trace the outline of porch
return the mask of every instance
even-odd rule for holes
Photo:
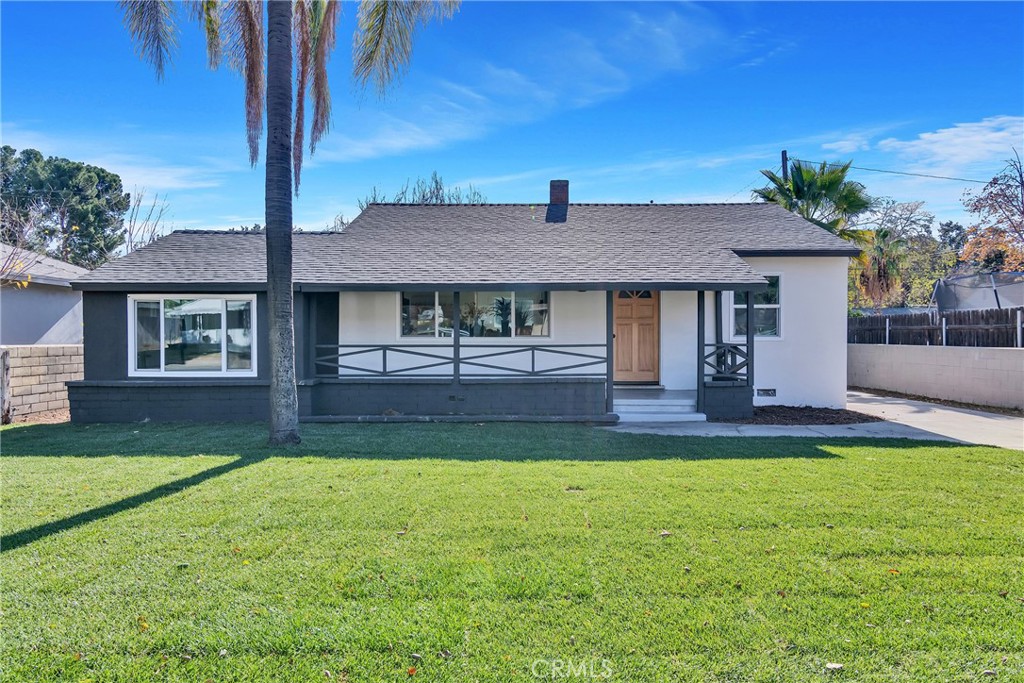
[[[564,315],[552,325],[569,324],[566,313],[557,305],[597,297],[604,300],[587,315],[577,315],[573,328],[543,338],[523,336],[494,339],[469,337],[463,329],[459,291],[451,292],[453,319],[445,319],[445,333],[425,340],[407,340],[383,334],[368,340],[344,329],[354,317],[340,297],[371,296],[363,292],[311,293],[304,295],[298,313],[304,316],[309,334],[299,355],[301,413],[311,420],[369,419],[372,415],[397,419],[450,418],[597,421],[610,420],[660,422],[704,420],[707,416],[742,417],[753,413],[752,334],[744,344],[724,340],[721,291],[688,290],[687,306],[667,305],[657,321],[666,326],[656,362],[675,381],[667,389],[655,383],[623,385],[620,380],[626,331],[615,306],[622,290],[591,290],[574,292],[552,291],[556,311]],[[387,315],[387,293],[381,292],[366,308],[376,315]],[[677,343],[680,333],[689,341]],[[754,297],[747,296],[748,310]],[[582,340],[562,343],[567,338]]]

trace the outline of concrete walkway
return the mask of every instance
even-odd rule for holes
[[[673,425],[643,424],[622,424],[608,428],[616,431],[684,436],[817,437],[902,438],[926,440],[938,440],[1000,446],[1024,451],[1024,419],[1005,415],[955,408],[924,402],[878,396],[862,392],[848,392],[848,409],[881,417],[887,421],[847,425],[786,426],[716,423],[689,423]]]
[[[1024,418],[1001,414],[951,407],[922,401],[880,396],[864,392],[850,391],[848,395],[847,405],[849,409],[883,418],[892,423],[909,426],[922,432],[964,443],[991,445],[1024,451]]]

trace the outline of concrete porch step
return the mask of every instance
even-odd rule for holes
[[[616,408],[631,409],[642,409],[658,407],[666,407],[671,409],[688,408],[696,408],[696,399],[681,398],[679,399],[628,399],[615,397],[614,402]]]
[[[617,410],[620,424],[639,423],[659,423],[666,424],[671,423],[694,422],[704,422],[708,419],[705,414],[694,411],[669,413],[665,412],[625,412]]]

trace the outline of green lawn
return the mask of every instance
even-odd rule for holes
[[[573,425],[306,425],[303,445],[285,451],[266,448],[264,427],[175,425],[17,426],[2,432],[2,678],[13,681],[517,681],[552,680],[678,681],[914,681],[983,679],[1024,680],[1024,454],[999,449],[908,442],[793,439],[690,439],[622,434]],[[842,663],[842,671],[826,673],[826,663]]]

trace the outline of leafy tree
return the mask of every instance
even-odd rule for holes
[[[976,221],[967,229],[967,239],[963,252],[964,260],[976,262],[983,271],[1003,270],[1008,271],[1024,270],[1024,166],[1019,153],[1014,149],[1014,157],[1006,162],[1006,167],[977,193],[969,191],[964,195],[963,203],[968,212],[974,215]]]
[[[968,239],[967,230],[960,223],[952,221],[944,221],[939,224],[938,229],[939,240],[954,252],[959,258]]]
[[[0,236],[9,243],[17,242],[12,226],[24,225],[30,216],[35,216],[30,247],[55,258],[87,268],[94,268],[106,261],[124,244],[124,216],[131,204],[130,194],[124,192],[120,177],[116,174],[99,167],[58,157],[44,157],[35,149],[26,149],[19,153],[10,146],[4,146],[0,152],[3,179],[0,188],[5,210]]]
[[[335,45],[340,5],[336,1],[291,0],[266,3],[266,41],[264,37],[264,3],[254,0],[203,0],[189,4],[190,14],[204,27],[209,63],[214,68],[224,61],[244,74],[246,122],[250,161],[254,166],[258,158],[266,105],[267,137],[265,219],[268,282],[271,377],[270,443],[299,443],[293,323],[292,262],[292,179],[298,192],[304,144],[306,99],[312,100],[310,154],[328,130],[331,118],[331,101],[326,64]],[[355,77],[364,87],[372,82],[380,94],[409,65],[414,31],[434,17],[451,17],[459,5],[455,0],[436,2],[404,2],[396,0],[360,0],[358,7],[353,60]],[[161,78],[177,41],[176,4],[168,0],[122,0],[125,22],[141,56],[154,66]],[[294,92],[292,79],[293,57],[296,77]]]
[[[358,202],[361,211],[369,205],[374,203],[393,204],[477,204],[486,203],[486,197],[477,189],[471,185],[465,190],[458,186],[446,187],[441,177],[435,170],[429,179],[418,178],[411,187],[409,181],[391,197],[374,186],[369,194]]]
[[[418,177],[413,186],[408,182],[391,196],[374,186],[368,194],[358,201],[358,206],[361,211],[371,204],[429,204],[433,205],[446,204],[482,204],[487,202],[487,197],[472,185],[464,190],[459,186],[447,187],[439,174],[434,170],[428,180]],[[347,220],[342,213],[338,213],[328,231],[337,232],[343,231],[351,221]]]
[[[877,311],[882,308],[886,299],[901,283],[901,269],[906,249],[906,241],[896,237],[887,229],[882,228],[871,232],[865,243],[865,247],[858,259],[860,267],[858,284],[862,292],[872,301],[874,307]]]
[[[822,163],[818,168],[796,161],[791,163],[789,178],[785,180],[770,170],[760,171],[771,183],[767,186],[753,191],[752,196],[767,202],[776,203],[846,240],[857,241],[862,237],[861,233],[850,226],[851,220],[871,207],[872,200],[861,183],[846,179],[852,161],[842,165]]]
[[[932,228],[935,218],[933,214],[924,209],[924,201],[899,202],[889,197],[877,197],[872,200],[870,208],[858,216],[854,222],[857,227],[875,229],[887,229],[893,238],[904,239],[932,236]]]

